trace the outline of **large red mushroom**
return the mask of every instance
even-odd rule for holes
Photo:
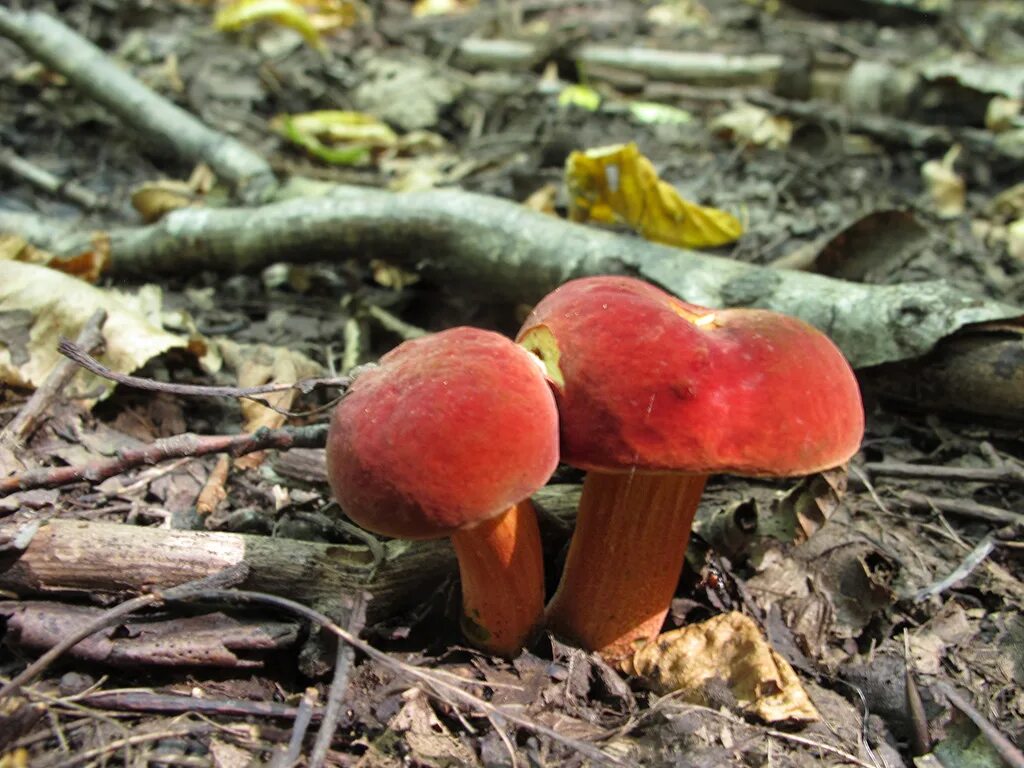
[[[458,558],[463,604],[463,629],[469,641],[490,652],[511,657],[523,647],[542,623],[544,595],[542,551],[536,516],[528,497],[547,482],[558,462],[557,410],[538,361],[509,339],[489,331],[460,327],[404,343],[380,359],[380,365],[359,376],[333,413],[326,447],[329,485],[346,514],[369,531],[400,538],[423,539],[450,536]]]
[[[616,662],[629,657],[637,645],[654,637],[661,628],[679,579],[693,519],[708,475],[716,473],[762,476],[800,476],[844,463],[858,450],[863,431],[863,408],[855,376],[840,351],[825,335],[799,319],[760,309],[712,310],[684,302],[647,283],[626,277],[594,277],[568,282],[544,298],[525,321],[517,341],[544,361],[559,405],[562,461],[587,471],[575,529],[558,589],[546,611],[551,630]]]

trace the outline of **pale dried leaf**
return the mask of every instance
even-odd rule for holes
[[[660,693],[674,692],[685,700],[695,703],[708,703],[710,689],[724,685],[742,710],[768,722],[811,722],[819,720],[820,716],[790,665],[771,647],[754,621],[743,614],[731,612],[663,634],[637,651],[632,661],[633,669]]]
[[[219,343],[224,360],[235,370],[239,387],[249,387],[272,383],[293,383],[302,379],[317,376],[323,372],[321,366],[300,352],[282,347],[273,347],[266,345],[241,345],[222,338]],[[277,429],[285,423],[286,416],[258,402],[246,399],[242,401],[243,431],[253,432],[261,428]],[[289,411],[297,394],[296,389],[262,395],[261,399],[281,411]],[[242,468],[257,467],[263,460],[263,452],[255,452],[236,459],[235,465]]]
[[[946,218],[955,218],[965,211],[966,192],[964,179],[954,170],[954,165],[960,153],[961,149],[959,145],[954,145],[941,160],[930,160],[923,164],[921,172],[933,210],[940,216]]]
[[[98,357],[105,365],[118,372],[129,373],[168,349],[186,347],[187,339],[164,330],[160,323],[162,295],[159,287],[147,284],[133,294],[97,288],[83,281],[46,267],[11,261],[0,261],[0,315],[11,314],[26,318],[29,332],[23,342],[8,343],[0,349],[0,381],[19,387],[38,387],[61,358],[56,346],[61,337],[76,338],[87,319],[98,309],[104,308],[109,316],[102,330],[107,348]],[[113,383],[82,372],[81,388],[109,393],[114,387]]]
[[[765,147],[769,149],[782,149],[788,146],[792,138],[793,126],[789,119],[773,115],[767,110],[751,104],[743,103],[713,119],[710,127],[713,132],[737,144]]]

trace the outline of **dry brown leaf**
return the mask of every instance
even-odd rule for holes
[[[59,360],[63,359],[56,349],[60,337],[76,338],[87,319],[98,309],[103,308],[109,313],[103,331],[107,349],[98,357],[105,365],[118,372],[129,373],[168,349],[186,347],[187,339],[164,330],[161,325],[162,292],[156,285],[145,285],[133,294],[97,288],[83,281],[46,267],[11,261],[0,261],[0,316],[19,323],[19,329],[8,328],[0,352],[0,380],[13,386],[26,387],[39,386]],[[81,372],[82,388],[108,393],[115,387],[112,382]]]
[[[266,345],[241,345],[222,338],[219,342],[224,361],[235,370],[239,387],[258,386],[269,383],[290,383],[322,374],[322,368],[315,362],[300,352],[282,347],[273,347]],[[243,431],[253,432],[261,428],[277,429],[285,423],[286,416],[266,406],[252,400],[242,400]],[[293,403],[297,393],[293,388],[285,391],[262,395],[261,399],[280,410],[287,411]],[[264,452],[254,452],[236,459],[234,465],[243,468],[251,468],[259,465],[263,460]]]
[[[646,239],[684,248],[712,247],[732,242],[742,235],[743,227],[735,217],[724,211],[701,206],[683,199],[673,187],[659,178],[651,162],[640,153],[636,143],[631,143],[572,152],[567,160],[565,175],[569,196],[570,220],[629,225]]]
[[[632,661],[633,670],[661,693],[675,692],[689,702],[707,704],[710,692],[724,685],[743,711],[755,715],[766,722],[811,722],[819,720],[820,716],[791,666],[770,646],[755,622],[743,614],[731,612],[663,634],[637,651]]]
[[[150,223],[157,221],[169,212],[190,206],[197,200],[197,195],[189,183],[175,180],[159,180],[150,182],[144,182],[133,189],[131,193],[131,203],[145,223]]]

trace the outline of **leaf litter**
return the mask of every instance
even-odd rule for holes
[[[743,718],[738,696],[715,689],[696,704],[653,691],[576,648],[546,642],[509,664],[458,648],[449,591],[422,596],[418,610],[366,629],[366,635],[395,655],[460,678],[471,691],[634,764],[910,764],[908,745],[917,726],[907,706],[908,678],[920,689],[937,759],[944,764],[996,764],[974,721],[940,696],[938,682],[952,682],[1018,745],[1024,737],[1020,532],[932,506],[922,511],[905,503],[904,492],[968,500],[1019,513],[1023,499],[1020,484],[888,476],[865,469],[868,464],[899,462],[938,467],[1021,465],[1020,430],[1003,423],[908,412],[873,399],[869,435],[846,492],[822,475],[800,484],[720,478],[710,487],[701,516],[726,518],[727,547],[712,535],[719,576],[707,579],[713,555],[686,574],[673,616],[692,627],[738,607],[796,677],[823,721],[799,730],[771,730]],[[232,126],[253,144],[273,150],[272,115],[338,107],[371,112],[397,130],[429,129],[445,137],[458,157],[480,152],[462,172],[465,186],[524,199],[544,181],[558,182],[570,152],[637,140],[662,182],[720,209],[750,213],[734,257],[763,262],[833,235],[871,210],[917,206],[918,223],[903,257],[848,251],[837,260],[872,281],[889,282],[940,275],[1009,302],[1024,300],[1013,236],[1021,211],[997,192],[1010,187],[996,163],[953,161],[942,151],[841,152],[807,120],[767,152],[753,133],[735,146],[707,143],[694,126],[725,113],[701,100],[677,99],[693,120],[647,124],[611,110],[568,115],[524,76],[472,77],[423,52],[439,41],[402,13],[385,15],[380,28],[410,61],[429,62],[419,86],[386,93],[385,83],[404,80],[401,58],[372,46],[324,65],[311,50],[260,62],[245,38],[218,37],[218,51],[198,29],[213,17],[191,11],[191,27],[169,12],[153,15],[152,52],[158,59],[171,40],[190,96],[209,117],[243,108],[249,115]],[[322,267],[312,278],[271,285],[251,276],[190,275],[162,283],[166,299],[192,314],[198,325],[225,326],[237,342],[276,341],[269,360],[232,367],[231,382],[249,365],[255,380],[293,376],[295,345],[318,366],[331,367],[345,351],[359,362],[371,361],[399,338],[360,306],[379,306],[421,328],[442,328],[468,317],[498,327],[514,325],[511,309],[475,305],[444,286],[401,280],[386,294],[366,267],[354,260]],[[366,658],[356,665],[334,749],[338,761],[353,764],[573,764],[572,751],[423,693]],[[76,401],[61,403],[19,458],[75,464],[172,432],[236,432],[247,419],[237,404],[143,398],[120,391],[92,414]],[[60,87],[46,89],[47,109],[27,103],[22,121],[47,128],[54,143],[33,145],[8,113],[0,117],[0,134],[75,179],[122,190],[157,175],[122,135],[88,108]],[[108,485],[23,496],[3,509],[15,513],[167,525],[173,511],[184,520],[215,462],[196,459],[161,476],[141,470]],[[253,675],[169,675],[152,668],[144,644],[136,647],[153,691],[296,704],[308,682],[293,669],[302,639],[285,638],[276,653],[256,653]],[[268,531],[299,511],[325,512],[327,492],[315,477],[282,480],[265,465],[233,472],[224,481],[222,526]],[[156,754],[182,760],[205,749],[221,764],[246,761],[287,739],[290,721],[274,720],[260,736],[222,713],[223,732],[207,737],[198,730],[165,738]],[[103,715],[61,698],[64,679],[55,674],[26,694],[72,724],[67,737],[84,750],[113,737]],[[856,24],[786,16],[765,19],[787,42],[837,39],[840,52],[893,42],[867,38]],[[756,49],[744,27],[761,12],[743,4],[708,3],[692,12],[702,27],[714,23],[730,42]],[[185,379],[226,376],[197,368],[193,358],[152,353],[129,363],[158,378]],[[4,754],[11,766],[56,753],[60,742],[45,724],[17,728],[26,746]],[[11,354],[32,361],[32,308],[4,314]],[[607,76],[618,93],[661,102],[668,88],[594,67],[589,77]],[[140,675],[84,665],[85,687],[137,686]],[[993,547],[952,585],[919,601],[913,598],[950,575],[990,535]],[[52,212],[61,206],[14,182],[0,199]],[[910,27],[893,35],[916,54],[933,47],[940,31]],[[565,33],[580,17],[554,9],[533,16],[534,27]],[[159,715],[119,714],[129,732],[173,731]],[[305,526],[306,536],[348,545],[360,542],[333,526]],[[126,20],[90,3],[73,3],[69,14],[103,13],[114,39]],[[963,86],[985,90],[1002,83],[952,65]],[[182,325],[168,334],[152,306],[148,315],[155,336],[183,343]],[[11,99],[11,83],[41,82],[43,76],[20,69],[16,80],[0,82],[0,98]],[[618,15],[622,36],[645,29],[637,11]],[[977,237],[943,221],[961,205]],[[561,213],[572,205],[560,185],[545,207]],[[970,24],[981,47],[1000,32]],[[261,23],[245,33],[269,41],[275,31]],[[586,21],[598,29],[615,15],[597,11]],[[1012,134],[1014,110],[993,124]],[[323,40],[354,41],[359,26]],[[931,194],[920,174],[929,162],[934,181]],[[548,545],[555,564],[564,533]],[[950,68],[928,72],[947,86]],[[57,109],[65,124],[53,125],[47,110]],[[751,121],[751,131],[782,115]],[[277,162],[296,162],[279,146]],[[135,343],[143,321],[131,321]],[[480,20],[470,6],[460,17]],[[619,210],[605,220],[629,219]],[[339,292],[352,298],[339,309]]]

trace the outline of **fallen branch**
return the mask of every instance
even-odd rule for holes
[[[245,565],[249,574],[240,586],[273,594],[284,594],[311,605],[343,604],[355,593],[365,590],[373,594],[367,609],[371,621],[396,614],[436,587],[445,577],[456,572],[456,560],[449,546],[441,542],[390,542],[385,544],[383,561],[377,562],[366,546],[318,543],[241,534],[160,529],[118,524],[55,520],[40,527],[11,566],[0,574],[0,588],[22,596],[75,593],[90,599],[104,595],[121,595],[168,588],[208,576],[232,566]],[[0,537],[17,538],[18,525],[0,523]]]
[[[940,281],[890,285],[859,284],[805,272],[767,268],[662,245],[564,221],[497,198],[455,190],[400,194],[362,188],[327,185],[302,180],[285,187],[282,195],[308,194],[255,208],[187,209],[172,212],[155,225],[109,231],[114,274],[118,279],[210,268],[228,274],[261,268],[273,262],[381,258],[427,272],[439,282],[511,302],[532,302],[568,279],[589,274],[634,273],[693,303],[714,307],[755,306],[797,315],[832,336],[856,368],[917,357],[965,325],[1023,315],[1024,309],[967,295]],[[76,253],[87,246],[91,235],[85,234],[34,244],[59,254]],[[12,226],[0,212],[0,232]]]

